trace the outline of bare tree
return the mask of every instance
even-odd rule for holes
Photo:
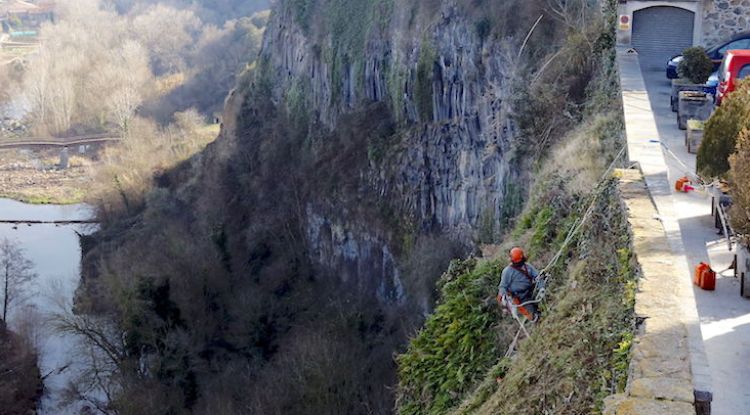
[[[49,107],[49,101],[48,90],[50,82],[49,65],[50,58],[48,50],[43,45],[40,49],[34,65],[31,66],[25,77],[25,90],[38,128],[45,128],[48,116],[46,111]]]
[[[191,10],[180,10],[162,4],[158,4],[149,8],[145,12],[134,17],[131,24],[133,36],[151,52],[152,61],[157,73],[179,72],[185,69],[185,62],[183,57],[193,45],[195,36],[199,32],[202,22]]]
[[[597,4],[588,0],[547,0],[549,10],[554,18],[561,22],[570,29],[579,30],[586,26],[587,19],[591,13],[597,10]]]
[[[114,400],[119,387],[117,375],[125,360],[124,345],[121,341],[122,337],[115,328],[113,324],[104,319],[85,315],[76,315],[69,311],[63,311],[54,315],[52,321],[55,328],[58,332],[71,335],[77,337],[81,344],[79,357],[85,363],[68,385],[64,393],[67,404],[72,404],[76,402],[85,402],[102,414],[114,414],[118,413],[110,405]]]
[[[19,247],[17,242],[4,238],[0,243],[0,282],[2,285],[3,307],[2,314],[2,323],[7,322],[7,315],[12,306],[21,301],[27,285],[31,281],[37,276],[33,269],[33,263],[25,257],[23,249]]]

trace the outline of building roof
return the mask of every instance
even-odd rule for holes
[[[12,0],[8,1],[0,1],[0,17],[9,14],[13,14],[38,13],[43,12],[41,8],[34,4],[25,1],[19,0]]]

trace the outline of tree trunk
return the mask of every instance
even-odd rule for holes
[[[4,292],[3,319],[2,317],[3,322],[7,322],[7,312],[9,301],[9,273],[8,266],[7,263],[5,269]]]

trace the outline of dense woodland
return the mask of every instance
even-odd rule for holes
[[[133,117],[149,118],[163,124],[172,121],[174,113],[194,109],[209,117],[220,114],[227,93],[234,85],[236,78],[253,60],[259,49],[269,11],[239,15],[230,10],[197,4],[190,7],[180,3],[136,2],[111,7],[99,0],[71,1],[57,1],[56,21],[43,24],[38,35],[42,40],[39,52],[22,61],[0,68],[0,76],[4,86],[1,99],[7,101],[15,97],[29,112],[26,119],[37,134],[61,135],[87,131],[118,130],[125,131]],[[245,8],[262,8],[263,2],[246,2]]]
[[[223,1],[173,1],[169,2],[139,1],[59,0],[53,22],[46,22],[39,29],[40,46],[38,51],[8,65],[0,65],[0,120],[21,113],[26,115],[13,123],[24,125],[24,133],[32,135],[68,136],[109,130],[126,138],[123,144],[100,152],[92,170],[93,184],[89,189],[89,201],[100,206],[101,217],[106,217],[111,196],[115,194],[120,203],[137,205],[151,186],[154,172],[164,170],[189,157],[215,139],[218,129],[213,120],[221,113],[226,95],[257,55],[269,14],[267,0]],[[0,321],[0,411],[4,414],[27,414],[42,393],[33,333],[23,320],[13,322],[13,333],[7,328],[2,316]],[[80,332],[73,316],[60,316],[60,329]],[[70,398],[76,400],[89,391],[85,386],[71,385]],[[23,308],[23,298],[18,297],[17,308]],[[11,283],[13,289],[25,288]]]
[[[13,415],[21,415],[28,414],[31,409],[36,407],[36,400],[40,398],[42,387],[40,375],[36,362],[37,358],[33,345],[29,340],[10,331],[0,321],[0,403],[4,414]]]
[[[44,42],[38,57],[3,74],[15,87],[2,98],[26,95],[35,133],[56,134],[109,130],[121,132],[125,142],[103,153],[89,197],[102,228],[83,240],[83,274],[74,313],[57,316],[59,329],[80,335],[91,352],[93,365],[70,389],[72,399],[86,399],[106,414],[415,414],[535,412],[542,413],[597,413],[605,396],[623,390],[633,326],[634,271],[619,203],[612,182],[595,183],[620,148],[622,127],[613,60],[614,2],[538,0],[489,1],[389,0],[279,0],[270,14],[258,12],[266,3],[246,1],[60,1],[59,19],[42,27]],[[494,306],[494,293],[503,259],[480,258],[479,244],[490,243],[499,251],[521,242],[539,264],[550,258],[591,199],[592,187],[599,191],[598,213],[565,250],[553,270],[547,316],[513,361],[499,358],[512,339],[514,323]],[[220,137],[208,121],[224,109]],[[445,199],[472,201],[435,210]],[[500,192],[486,183],[506,179]],[[472,198],[479,191],[493,196]]]

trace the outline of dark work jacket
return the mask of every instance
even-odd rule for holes
[[[509,293],[510,295],[524,299],[533,293],[534,285],[538,279],[540,273],[531,265],[527,263],[518,267],[526,270],[526,271],[533,281],[533,282],[521,271],[512,265],[509,265],[503,270],[500,284],[499,285],[499,294]]]

